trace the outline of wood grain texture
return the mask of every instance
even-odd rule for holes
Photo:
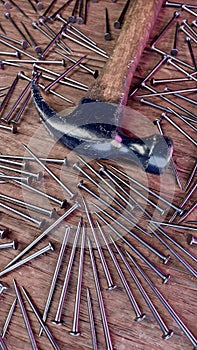
[[[78,247],[72,270],[62,316],[64,323],[60,328],[50,323],[55,315],[71,251],[75,229],[81,216],[87,221],[83,207],[80,208],[39,243],[29,254],[40,249],[51,241],[56,250],[30,262],[1,278],[0,282],[7,285],[9,289],[0,295],[0,329],[2,329],[6,316],[15,296],[12,279],[16,279],[18,285],[26,288],[41,314],[44,309],[65,229],[66,223],[73,227],[63,260],[48,317],[47,323],[61,350],[83,350],[92,349],[90,327],[87,312],[86,290],[88,286],[91,292],[99,350],[104,350],[106,347],[88,250],[86,248],[85,255],[79,325],[82,336],[74,337],[69,335],[72,324],[80,248]],[[192,345],[144,281],[138,276],[151,299],[168,327],[174,330],[174,337],[164,342],[160,329],[118,255],[116,255],[134,295],[141,308],[148,316],[140,323],[134,322],[135,315],[106,247],[103,245],[104,252],[113,280],[120,288],[110,291],[106,290],[107,284],[98,253],[94,248],[96,261],[113,347],[118,350],[188,350],[193,349]],[[11,154],[26,155],[22,143],[27,144],[37,155],[50,157],[68,158],[68,166],[49,165],[51,169],[74,191],[78,191],[77,199],[81,202],[80,195],[84,196],[94,220],[97,219],[92,201],[98,205],[102,205],[86,193],[77,189],[78,182],[83,179],[88,186],[109,203],[112,203],[82,175],[71,167],[78,159],[74,151],[70,151],[51,138],[39,120],[32,101],[26,109],[18,129],[18,133],[14,135],[1,129],[0,150],[1,154]],[[163,285],[161,279],[135,255],[136,260],[142,265],[148,275],[193,334],[197,334],[196,321],[197,289],[196,280],[172,255],[167,265],[163,265],[161,259],[144,247],[115,223],[114,228],[120,231],[129,242],[138,249],[166,274],[170,273],[171,277],[167,284]],[[111,56],[120,33],[111,26],[113,39],[109,42],[104,42],[104,7],[108,7],[110,20],[112,24],[118,17],[125,2],[121,0],[114,3],[102,0],[97,3],[90,2],[87,25],[76,27],[81,29]],[[161,176],[146,174],[134,163],[118,160],[103,163],[111,163],[174,203],[178,205],[185,196],[185,191],[178,188],[170,168]],[[1,250],[0,270],[41,233],[37,227],[2,209],[0,215],[0,227],[10,227],[11,233],[3,242],[16,238],[19,243],[18,250]],[[165,133],[173,138],[174,144],[173,158],[184,187],[196,160],[196,148],[165,121],[163,125]],[[129,98],[128,107],[132,114],[124,122],[128,130],[141,137],[158,131],[152,121],[162,113],[157,110],[140,103],[136,95],[133,99]],[[5,339],[8,350],[32,349],[30,343],[18,304]],[[0,192],[50,209],[55,208],[59,217],[66,209],[61,209],[52,202],[11,183],[0,184]],[[131,88],[147,75],[161,58],[158,54],[145,49],[131,83]],[[64,41],[72,48],[75,60],[87,53],[87,60],[83,63],[102,72],[106,59],[68,41]],[[43,180],[34,183],[35,187],[60,199],[66,198],[72,206],[72,202],[65,192],[45,172]],[[19,70],[23,69],[26,74],[31,77],[32,65],[21,65],[21,67],[6,67],[0,73],[0,86],[10,85]],[[38,337],[39,325],[32,311],[25,302],[32,327],[39,349],[47,350],[51,347],[45,335]],[[174,9],[162,8],[151,33],[150,41],[159,33],[173,15]],[[55,91],[73,100],[75,106],[88,92],[57,84]],[[147,237],[122,219],[116,214],[112,214],[115,218],[166,255],[170,253],[155,237]],[[17,10],[12,9],[11,14],[18,24],[23,20],[44,49],[50,41],[31,27],[31,21],[26,20]],[[196,247],[187,245],[188,232],[184,230],[166,229],[169,235],[177,240],[189,251],[196,255]],[[51,95],[41,93],[50,106],[64,115],[71,104]],[[94,83],[94,77],[78,68],[68,76],[90,86]],[[165,65],[155,74],[155,78],[184,77],[169,65]],[[174,33],[175,28],[173,26],[159,44],[159,47],[169,53],[173,45]],[[183,34],[179,33],[179,58],[192,65],[191,59],[185,43]],[[8,23],[3,14],[5,10],[1,3],[0,22],[6,30],[7,34],[20,40],[20,37]],[[3,115],[7,112],[27,83],[21,79]],[[38,20],[38,14],[34,13],[26,1],[22,6],[32,20]],[[165,220],[141,198],[140,202],[157,219]],[[139,222],[145,229],[148,223],[136,207],[133,213],[137,215]],[[195,269],[197,264],[178,249],[174,247]],[[50,69],[62,74],[66,67],[50,65]],[[33,162],[28,165],[30,170],[36,172],[42,169]],[[53,59],[62,59],[54,52],[54,47],[46,58]],[[195,133],[181,122],[177,123],[195,138]],[[183,11],[179,20],[186,18],[191,22],[194,18]],[[186,102],[182,102],[183,106],[196,113],[196,108]],[[64,13],[65,19],[69,16],[73,7],[74,1]],[[57,33],[60,28],[60,22],[55,21],[52,27]],[[158,98],[151,100],[166,107],[167,103]],[[166,221],[174,212],[170,208],[166,213]],[[24,210],[33,216],[44,219],[46,217]],[[112,233],[104,224],[103,228],[108,237]],[[188,208],[196,198],[196,192],[188,202]],[[87,159],[88,163],[99,169],[95,161]],[[132,252],[124,243],[117,239],[118,244]],[[196,215],[194,211],[187,219],[196,220]],[[27,51],[35,56],[34,50],[31,46]],[[46,218],[47,226],[55,220]],[[195,86],[195,82],[191,84],[187,82],[184,87]],[[51,1],[43,1],[45,9]],[[181,87],[180,83],[175,83],[173,89]],[[138,95],[147,92],[143,89],[139,89]],[[41,83],[48,84],[48,80],[42,78]],[[160,201],[156,201],[163,208],[167,207]],[[163,91],[163,86],[159,85],[156,90]],[[10,50],[1,45],[1,51]],[[89,224],[86,232],[91,236]],[[64,3],[59,0],[57,7]],[[139,111],[141,117],[133,112]],[[174,101],[181,102],[175,96]],[[196,94],[189,94],[194,99]],[[197,5],[197,1],[193,0],[193,4]]]

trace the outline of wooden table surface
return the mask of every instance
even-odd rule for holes
[[[87,222],[80,195],[85,197],[94,222],[97,218],[92,203],[100,205],[98,201],[75,187],[82,178],[102,199],[108,199],[78,172],[71,167],[78,159],[76,153],[65,148],[58,142],[53,140],[40,122],[32,100],[31,99],[22,117],[16,135],[1,129],[0,152],[5,155],[26,155],[22,143],[27,144],[35,154],[45,157],[68,158],[68,165],[48,165],[74,192],[78,192],[77,199],[82,207],[77,210],[32,249],[27,255],[37,251],[51,242],[55,249],[31,261],[0,278],[0,283],[9,287],[0,296],[0,330],[2,329],[7,315],[15,296],[13,279],[27,290],[37,308],[42,316],[67,223],[72,227],[46,323],[61,349],[78,350],[92,349],[91,333],[87,309],[86,288],[90,289],[93,307],[98,345],[98,350],[105,350],[106,346],[88,249],[86,243],[79,323],[80,336],[74,337],[69,334],[72,328],[73,315],[80,250],[78,246],[72,269],[62,315],[63,325],[58,327],[50,322],[55,317],[72,247],[74,234],[81,216]],[[114,282],[119,288],[109,291],[97,249],[94,250],[100,283],[113,347],[118,350],[135,350],[188,350],[194,347],[136,270],[134,270],[168,328],[174,331],[173,337],[166,341],[162,339],[162,332],[120,258],[116,255],[130,287],[141,309],[148,316],[140,323],[134,321],[135,315],[107,249],[99,235],[110,273]],[[171,258],[165,266],[161,259],[144,247],[116,224],[114,227],[159,268],[166,274],[170,274],[170,279],[166,284],[144,263],[134,254],[135,258],[144,269],[153,282],[194,336],[197,332],[196,314],[197,288],[196,280],[174,256],[154,236],[148,237],[113,213],[114,218],[148,242],[165,255],[170,254]],[[179,205],[186,194],[184,187],[196,161],[196,147],[170,124],[164,120],[162,124],[164,133],[172,138],[174,143],[173,159],[179,175],[183,189],[179,189],[170,166],[161,176],[146,173],[133,162],[127,162],[123,160],[103,161],[105,165],[112,163],[127,174],[142,182],[175,205]],[[91,38],[110,56],[120,31],[114,29],[113,24],[118,17],[125,2],[121,0],[115,2],[98,0],[98,3],[89,2],[87,25],[75,25]],[[0,270],[43,231],[36,226],[1,207],[1,227],[8,227],[11,231],[8,237],[0,242],[5,243],[16,239],[18,243],[18,250],[7,249],[1,250]],[[124,122],[127,130],[140,138],[159,132],[152,121],[161,116],[161,111],[141,103],[138,96],[149,92],[144,88],[140,88],[134,97],[130,97]],[[32,349],[18,303],[4,340],[9,350]],[[76,105],[86,95],[86,91],[58,84],[53,90],[74,102],[72,104],[52,94],[41,93],[48,104],[64,116],[67,109]],[[59,217],[67,209],[61,209],[51,201],[8,182],[1,184],[1,193],[51,209],[55,208]],[[22,3],[16,1],[28,15],[28,20],[14,7],[9,11],[20,27],[20,21],[24,21],[33,36],[43,49],[48,45],[49,40],[31,27],[31,22],[38,19],[43,10],[36,14],[28,2]],[[161,55],[150,50],[147,42],[132,82],[131,89],[142,80],[161,59]],[[67,40],[62,39],[73,51],[73,58],[78,59],[86,54],[85,64],[93,70],[102,70],[107,59]],[[68,199],[70,207],[74,203],[60,186],[45,172],[43,180],[35,181],[34,186],[59,199]],[[0,87],[10,85],[18,72],[22,70],[31,78],[32,64],[22,63],[20,67],[4,66],[0,73]],[[38,321],[26,301],[25,302],[30,322],[39,349],[44,350],[52,348],[45,334],[38,338],[39,326]],[[196,234],[192,230],[164,228],[167,233],[190,252],[196,255],[196,246],[187,244],[188,233]],[[163,7],[151,32],[149,44],[172,17],[176,8]],[[192,66],[193,65],[185,38],[185,34],[179,31],[177,46],[179,50],[177,57]],[[186,77],[169,64],[164,64],[154,76],[155,79],[179,78]],[[175,23],[156,46],[169,54],[173,46],[175,28]],[[90,87],[94,81],[94,76],[78,68],[68,76]],[[5,6],[0,4],[0,21],[7,35],[21,40],[20,36],[4,16]],[[168,207],[163,216],[138,197],[140,203],[151,213],[154,219],[167,222],[175,211]],[[28,82],[20,79],[2,116],[7,113]],[[105,25],[104,7],[108,7],[112,36],[112,41],[104,41]],[[167,85],[172,90],[197,87],[195,81],[189,81]],[[195,114],[197,106],[170,95],[169,98],[178,103]],[[138,223],[146,229],[148,220],[136,207],[133,212],[138,218]],[[171,118],[191,136],[195,139],[195,131],[176,118]],[[186,17],[190,24],[196,17],[190,13],[180,10],[179,24]],[[195,269],[196,265],[194,261],[168,241],[171,246]],[[66,69],[59,65],[41,65],[61,74]],[[61,56],[56,53],[53,47],[46,58],[52,60],[62,60]],[[159,97],[148,99],[165,107],[171,106]],[[63,13],[63,17],[67,18],[72,13],[73,1]],[[39,165],[30,162],[30,171],[35,172],[42,170]],[[62,22],[56,21],[51,26],[57,34]],[[186,209],[190,207],[197,198],[194,192],[187,204]],[[44,216],[17,208],[39,219],[44,219]],[[117,239],[117,244],[132,253],[131,249]],[[14,51],[0,43],[0,51]],[[86,159],[96,169],[100,169],[94,160]],[[103,229],[108,237],[112,232],[103,224]],[[186,220],[196,220],[195,210]],[[165,84],[153,87],[158,91],[163,91]],[[195,93],[187,93],[186,96],[195,100]],[[55,220],[47,218],[46,228]],[[26,52],[36,56],[31,46]],[[63,4],[62,0],[55,5],[54,10]],[[182,67],[192,74],[195,69]],[[50,2],[45,0],[43,4],[45,10]],[[191,41],[196,57],[196,43]],[[165,209],[166,205],[159,201],[158,205]],[[41,82],[46,85],[50,82],[42,78]],[[87,224],[87,234],[91,235],[89,224]],[[197,1],[193,0],[191,5],[197,5]],[[71,64],[66,59],[66,68]],[[23,54],[21,59],[28,59]],[[1,56],[2,61],[8,57]]]

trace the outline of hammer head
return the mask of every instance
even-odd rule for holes
[[[83,98],[79,104],[70,114],[65,117],[61,116],[52,109],[43,99],[35,82],[33,80],[32,85],[32,91],[34,103],[37,110],[43,123],[52,136],[59,140],[63,145],[79,154],[87,156],[94,159],[110,159],[123,158],[127,160],[131,160],[136,162],[147,172],[157,174],[163,173],[168,165],[173,151],[173,141],[168,137],[157,134],[154,134],[147,137],[137,137],[136,134],[131,136],[126,134],[125,129],[121,128],[121,121],[125,107],[118,106],[114,104]],[[137,112],[129,108],[126,109],[130,111],[130,125],[132,125],[132,114]],[[142,124],[139,119],[139,124]]]

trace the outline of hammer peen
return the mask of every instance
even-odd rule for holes
[[[173,142],[169,137],[157,134],[152,134],[146,137],[139,137],[137,132],[130,135],[128,133],[127,127],[121,127],[121,121],[125,119],[125,113],[129,124],[134,126],[134,118],[141,116],[138,112],[131,108],[126,107],[131,81],[141,55],[149,37],[151,29],[162,6],[162,0],[133,0],[129,7],[121,30],[112,55],[108,60],[101,74],[94,84],[89,90],[86,97],[82,99],[76,108],[69,114],[65,117],[62,117],[46,104],[40,93],[36,82],[32,80],[32,89],[33,101],[43,123],[49,132],[66,147],[76,152],[94,159],[110,159],[121,158],[134,161],[143,169],[147,172],[156,174],[160,174],[164,172],[170,160],[173,149]],[[139,119],[138,131],[141,128]]]

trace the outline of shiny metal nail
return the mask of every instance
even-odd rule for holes
[[[7,286],[2,284],[1,282],[0,285],[0,294],[4,293],[2,292],[8,289],[8,287]]]
[[[180,223],[186,219],[188,215],[190,215],[192,211],[196,209],[197,205],[197,201],[195,201],[188,209],[184,211],[183,215],[181,215],[181,217],[178,221],[177,223],[179,224]]]
[[[167,301],[155,286],[144,271],[135,260],[131,256],[131,260],[134,265],[143,277],[150,287],[154,293],[161,302],[166,309],[170,314],[174,320],[179,326],[186,336],[194,346],[196,349],[197,345],[197,340],[185,325],[181,319],[179,317],[174,310],[169,304]]]
[[[0,336],[0,346],[2,350],[8,350],[8,349],[1,335]]]
[[[191,43],[191,39],[190,37],[186,37],[186,42],[188,46],[191,58],[196,71],[197,71],[197,64],[194,53],[193,48]]]
[[[194,245],[192,244],[196,245],[197,243],[197,238],[192,235],[193,234],[189,234],[187,239],[187,243],[190,245]]]
[[[158,250],[137,235],[135,233],[123,226],[122,228],[134,238],[153,253],[161,259],[165,265],[168,261],[170,257],[169,255],[166,256]],[[99,214],[96,212],[95,211],[95,215],[103,221],[112,231],[116,233],[116,235],[120,238],[132,249],[133,249],[133,246],[126,240],[122,234],[121,234],[111,225]],[[105,213],[105,215],[109,217],[112,221],[113,222],[117,224],[121,227],[122,223],[121,225],[118,221],[115,221],[109,214]],[[100,210],[102,213],[102,209],[97,206]]]
[[[1,207],[19,216],[25,220],[29,221],[37,225],[39,229],[42,229],[43,228],[45,224],[45,220],[38,220],[18,210],[5,204],[1,202],[0,203],[0,207]]]
[[[0,154],[0,161],[2,161],[2,159],[6,159],[10,160],[11,159],[23,161],[25,162],[22,164],[26,165],[25,161],[33,161],[34,163],[35,159],[32,157],[21,156],[13,155],[4,155]],[[55,158],[48,158],[38,157],[40,160],[45,162],[50,163],[58,164],[67,165],[67,157],[61,159]]]
[[[8,158],[4,157],[4,155],[0,154],[0,163],[7,163],[11,165],[18,166],[24,169],[26,169],[28,167],[27,162],[23,161],[25,162],[20,162],[16,160],[12,160],[15,158],[12,158],[12,156],[9,157],[8,155]],[[19,159],[22,161],[23,159],[24,158]]]
[[[68,226],[67,226],[60,250],[58,256],[55,269],[51,283],[51,284],[48,295],[43,314],[42,318],[43,322],[45,322],[47,318],[48,312],[51,304],[52,298],[54,293],[57,280],[60,269],[64,255],[65,251],[69,236],[70,231],[70,227]],[[43,330],[41,326],[39,333],[39,336],[41,336]]]
[[[30,100],[32,96],[31,95],[31,91],[30,91],[24,101],[19,110],[15,116],[16,117],[12,118],[10,122],[16,124],[18,124],[19,123],[23,113]]]
[[[5,180],[7,179],[9,181],[17,181],[21,184],[25,184],[29,185],[33,182],[33,178],[32,176],[24,177],[16,176],[6,175],[2,173],[0,173],[0,179],[5,179]]]
[[[46,236],[58,225],[68,216],[74,211],[81,206],[76,201],[72,206],[53,223],[47,228],[35,239],[26,247],[8,264],[7,263],[6,268],[11,265],[13,264],[25,254],[30,250],[41,240]]]
[[[153,223],[159,226],[166,226],[174,228],[188,230],[192,230],[197,231],[197,228],[190,226],[184,225],[180,225],[172,223],[166,222],[162,221],[164,222],[153,220],[149,220],[150,223]]]
[[[130,0],[127,0],[126,3],[125,3],[123,8],[118,19],[114,22],[114,26],[116,29],[120,29],[122,25],[126,12],[130,3]]]
[[[8,126],[4,125],[0,125],[0,129],[4,130],[9,131],[14,134],[18,133],[17,132],[17,126],[16,125]]]
[[[6,171],[10,171],[21,174],[23,177],[23,175],[28,177],[32,176],[30,177],[37,179],[35,180],[40,181],[43,177],[43,173],[41,172],[36,173],[32,173],[28,171],[15,168],[2,165],[1,163],[0,165],[0,169],[2,169]]]
[[[88,245],[90,256],[93,273],[94,279],[97,295],[99,306],[102,322],[104,334],[105,335],[106,347],[109,350],[113,350],[113,347],[111,339],[110,333],[106,316],[105,308],[104,304],[101,290],[99,280],[96,266],[95,259],[91,243],[89,237],[88,238]]]
[[[22,21],[21,23],[22,25],[30,39],[30,40],[32,43],[34,47],[35,51],[36,52],[38,57],[40,58],[42,55],[41,56],[42,52],[42,49],[37,43],[30,32],[26,26]]]
[[[3,100],[0,105],[0,109],[1,115],[9,101],[15,89],[19,79],[18,74],[17,74],[10,87],[9,88],[9,89]]]
[[[97,340],[95,328],[94,316],[93,311],[91,298],[89,288],[86,289],[87,297],[88,311],[90,323],[91,334],[92,338],[92,342],[93,350],[98,350]]]
[[[107,282],[108,286],[107,290],[111,290],[117,287],[114,283],[110,272],[105,258],[104,254],[97,236],[95,228],[93,222],[92,218],[90,215],[85,199],[82,196],[83,205],[85,209],[86,214],[91,230],[99,255],[100,259],[103,269]]]
[[[42,319],[39,314],[39,313],[34,305],[26,291],[23,287],[21,287],[24,295],[33,312],[38,320],[45,333],[51,344],[54,350],[60,350],[60,349],[55,340],[49,329],[42,320]]]
[[[190,6],[185,5],[184,3],[181,7],[183,11],[184,10],[189,13],[195,16],[196,18],[197,16],[197,12],[195,12],[192,10],[190,10],[192,9],[188,7]]]
[[[122,252],[119,248],[115,242],[114,243],[115,247],[120,256],[128,271],[130,275],[134,281],[137,287],[144,299],[153,315],[158,324],[162,331],[162,339],[166,340],[170,338],[173,334],[173,331],[168,328],[161,317],[151,300],[140,282],[137,276],[129,264]],[[130,255],[126,250],[125,252],[128,258],[130,257]]]
[[[150,45],[151,45],[151,47],[156,45],[160,40],[173,24],[180,15],[180,12],[176,11],[175,11],[172,18],[170,20],[165,26],[159,34],[154,38],[153,39]]]
[[[8,228],[2,228],[4,229],[0,229],[0,238],[2,239],[6,238],[9,234],[10,233],[10,229]]]
[[[64,30],[64,26],[54,37],[44,50],[42,52],[42,59],[45,55],[46,57],[46,55],[51,48],[54,44],[60,37],[63,30]]]
[[[197,160],[196,162],[188,179],[185,187],[185,191],[187,191],[193,179],[197,169]]]
[[[44,254],[50,250],[53,251],[54,249],[53,245],[49,242],[46,246],[29,256],[10,266],[5,268],[5,269],[0,272],[0,277],[3,276],[8,273],[23,265],[28,262],[43,254]]]
[[[194,70],[194,67],[189,64],[185,61],[181,60],[176,57],[171,55],[166,52],[162,51],[162,50],[157,48],[153,45],[151,49],[151,50],[156,52],[162,55],[163,56],[167,57],[167,60],[170,59],[174,62],[179,63],[179,64],[184,66],[192,70]],[[194,75],[192,72],[191,75]]]
[[[14,279],[13,278],[13,282],[15,291],[19,304],[24,321],[26,328],[30,341],[32,349],[33,350],[38,350],[38,348],[33,332],[29,319],[25,306],[25,305],[22,298],[20,290],[16,283]]]
[[[62,318],[62,313],[64,305],[64,303],[67,291],[69,281],[73,264],[75,256],[77,244],[81,230],[82,222],[82,218],[81,218],[78,224],[73,244],[72,249],[69,260],[66,272],[64,279],[64,281],[59,299],[58,305],[55,317],[53,321],[52,322],[53,324],[60,325],[63,323]]]
[[[87,226],[83,225],[82,230],[81,240],[80,255],[78,271],[77,285],[76,290],[75,302],[74,309],[73,320],[72,325],[72,329],[70,333],[70,335],[78,336],[80,335],[79,328],[79,316],[80,310],[81,296],[82,282],[84,263],[84,253],[86,234],[86,227]]]
[[[0,245],[0,249],[12,249],[16,250],[18,248],[18,244],[17,240],[13,240],[12,242],[8,242],[1,244]]]
[[[8,329],[10,323],[15,309],[17,302],[17,298],[15,298],[11,306],[5,321],[3,326],[1,334],[2,338],[4,338]]]
[[[132,306],[136,316],[134,320],[137,322],[139,322],[143,320],[146,316],[146,314],[141,311],[139,306],[131,290],[120,266],[117,259],[116,258],[114,253],[110,249],[110,254],[115,266],[121,281],[123,285],[130,302]],[[110,238],[114,246],[116,247],[115,243],[112,237],[110,235]]]
[[[23,144],[23,146],[27,151],[38,163],[59,185],[69,194],[71,199],[73,199],[76,195],[76,193],[74,193],[59,179],[45,164],[31,151],[29,147]]]
[[[174,42],[173,47],[171,51],[171,55],[174,56],[176,56],[178,54],[177,43],[178,39],[179,27],[179,22],[176,22],[175,31],[174,38]]]
[[[9,20],[20,35],[24,41],[29,45],[27,46],[31,46],[28,40],[24,34],[20,29],[16,23],[11,16],[10,12],[5,12],[4,14],[5,18]]]

